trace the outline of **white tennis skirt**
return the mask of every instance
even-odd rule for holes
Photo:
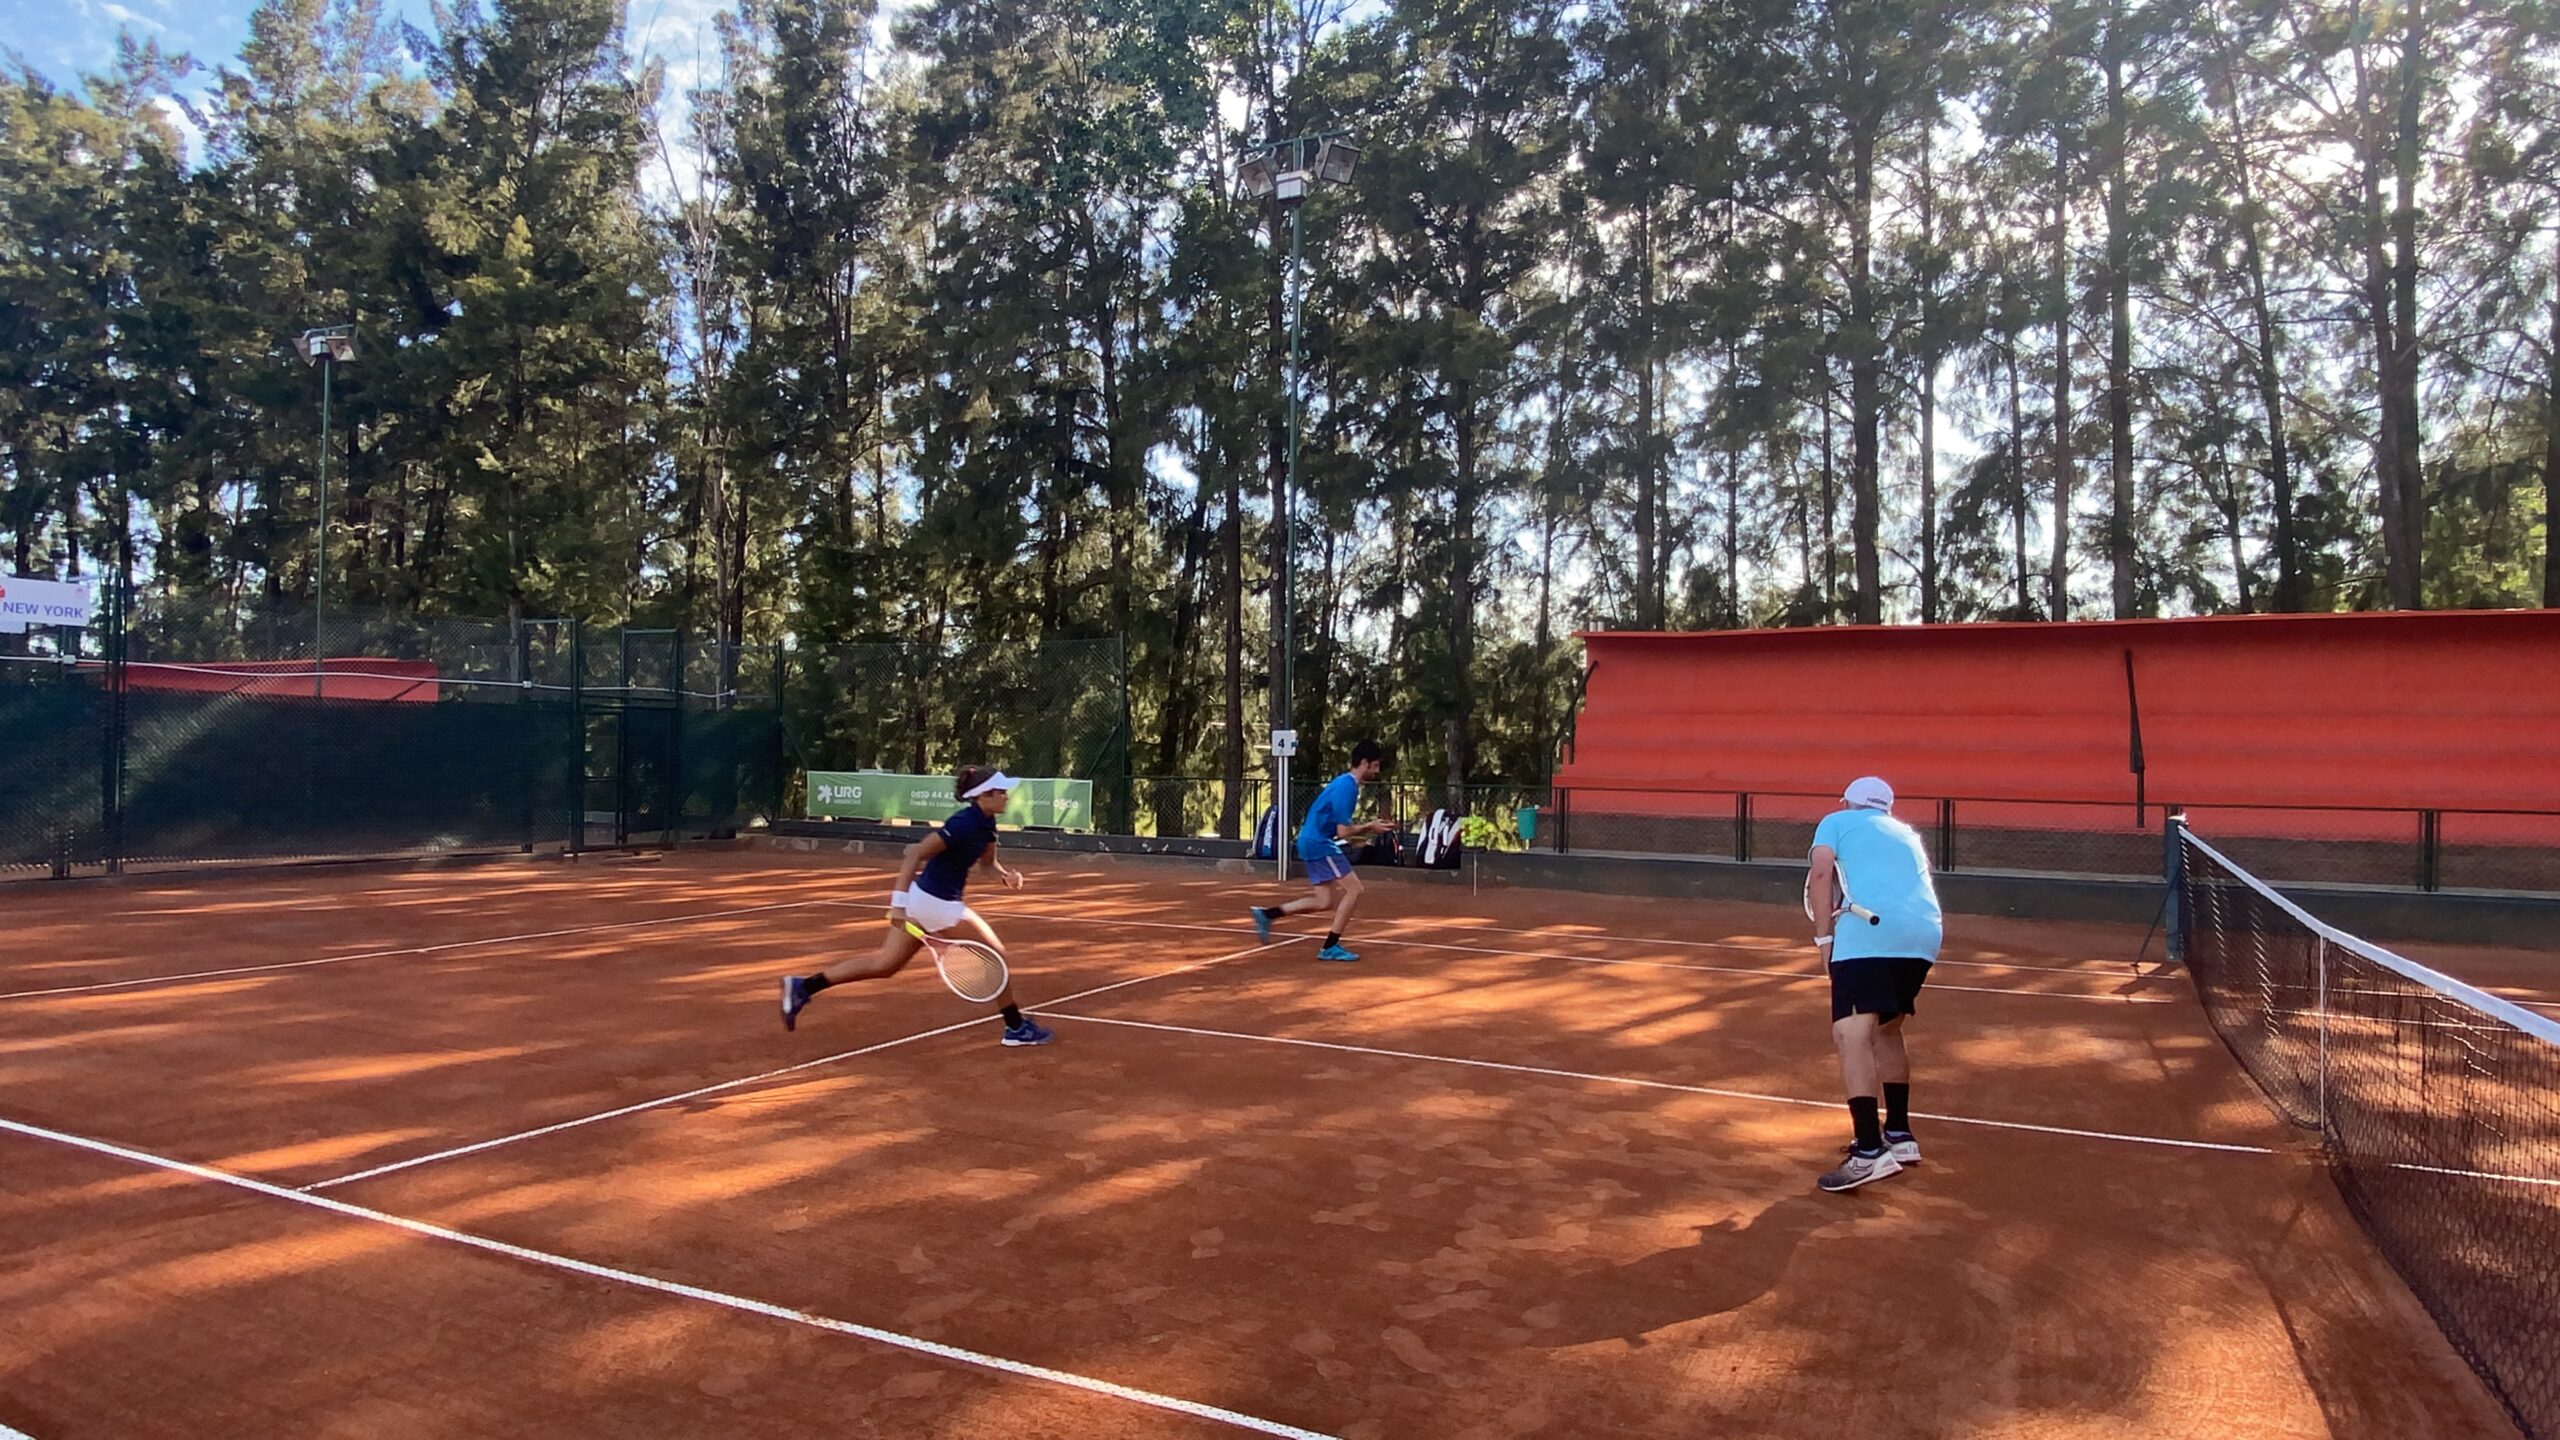
[[[955,926],[967,915],[968,909],[964,901],[942,899],[916,887],[893,896],[893,904],[899,905],[910,919],[928,932],[938,934]]]

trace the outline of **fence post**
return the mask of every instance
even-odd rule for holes
[[[1950,871],[1955,864],[1956,804],[1954,798],[1944,798],[1940,800],[1939,831],[1939,871]]]
[[[2440,888],[2441,812],[2434,810],[2421,811],[2420,888],[2426,892],[2435,892]]]
[[[1734,841],[1735,858],[1737,862],[1749,862],[1752,858],[1752,811],[1751,796],[1746,792],[1737,792],[1735,798]]]
[[[568,773],[568,850],[572,856],[584,851],[589,755],[583,703],[584,643],[582,619],[573,617],[568,621],[570,645],[569,722],[572,764]]]
[[[1560,856],[1570,851],[1570,788],[1560,787],[1554,791],[1553,798],[1555,805],[1555,850]]]
[[[515,642],[513,664],[517,695],[516,708],[519,754],[519,784],[524,796],[520,820],[520,853],[532,853],[537,833],[539,760],[537,741],[540,734],[539,707],[532,705],[532,623],[520,617],[514,620]]]
[[[785,720],[785,705],[787,694],[787,653],[783,641],[777,640],[770,645],[772,720],[770,726],[772,757],[772,786],[767,807],[768,822],[780,820],[787,788],[788,742]]]
[[[111,587],[107,621],[106,667],[107,701],[106,733],[102,763],[102,857],[107,874],[121,874],[124,848],[122,790],[129,745],[129,713],[126,701],[129,613],[131,593],[129,570]]]

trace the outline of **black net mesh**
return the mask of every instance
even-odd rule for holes
[[[733,832],[779,813],[781,748],[774,648],[692,642],[676,631],[592,629],[562,620],[493,621],[347,609],[316,622],[309,608],[148,596],[125,612],[109,606],[87,636],[0,637],[0,723],[15,739],[14,763],[0,769],[0,873],[70,874],[110,866],[395,855],[658,840]],[[89,648],[68,658],[51,653],[68,642]]]
[[[19,653],[0,653],[0,734],[9,737],[7,762],[0,764],[0,874],[34,872],[65,875],[103,864],[108,812],[109,696],[95,671],[86,673],[51,658]]]
[[[2191,834],[2181,843],[2177,886],[2183,955],[2211,1021],[2281,1114],[2318,1133],[2344,1197],[2411,1288],[2529,1436],[2560,1437],[2560,1347],[2552,1343],[2553,1316],[2560,1315],[2560,1025],[2322,924]]]

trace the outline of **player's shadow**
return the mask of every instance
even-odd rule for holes
[[[1814,1233],[1873,1212],[1871,1208],[1836,1196],[1806,1193],[1777,1201],[1744,1222],[1731,1219],[1696,1227],[1697,1241],[1690,1246],[1659,1251],[1622,1265],[1574,1271],[1557,1276],[1548,1292],[1555,1323],[1537,1328],[1535,1344],[1552,1350],[1612,1339],[1641,1348],[1656,1331],[1743,1307],[1770,1292],[1784,1275],[1798,1247]]]

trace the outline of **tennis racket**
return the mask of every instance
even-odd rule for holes
[[[1880,917],[1873,911],[1857,903],[1850,895],[1845,873],[1835,866],[1834,875],[1840,890],[1842,903],[1834,915],[1846,913],[1861,919],[1871,925],[1880,924]],[[1819,916],[1811,893],[1812,877],[1808,870],[1802,898],[1804,912],[1809,920],[1816,920]]]
[[[963,939],[943,939],[930,933],[911,920],[901,919],[898,923],[923,946],[932,959],[941,978],[956,995],[973,1003],[989,1003],[1003,996],[1009,983],[1009,969],[1003,957],[994,949],[978,941]]]

